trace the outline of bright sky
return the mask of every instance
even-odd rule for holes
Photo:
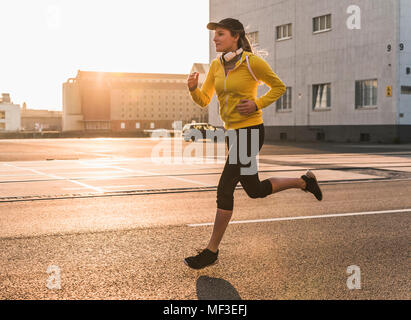
[[[189,74],[193,63],[209,63],[209,32],[206,28],[209,18],[209,0],[69,0],[0,0],[0,93],[9,92],[13,103],[22,105],[25,101],[28,108],[39,109],[62,110],[62,83],[71,77],[75,77],[78,69],[82,70],[112,72],[156,73],[168,73]]]

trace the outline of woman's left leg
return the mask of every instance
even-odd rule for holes
[[[322,192],[314,174],[308,170],[307,173],[299,178],[295,178],[271,177],[263,181],[259,181],[258,172],[252,175],[246,175],[240,174],[240,182],[250,198],[264,198],[269,195],[272,194],[289,189],[295,188],[300,189],[306,192],[311,192],[320,202],[322,199]],[[259,128],[259,145],[258,152],[253,154],[252,158],[256,166],[256,156],[261,149],[264,142],[264,127],[263,124],[254,128]],[[251,136],[250,132],[247,132],[247,156],[251,155],[252,148],[249,147],[254,143],[258,143],[254,140],[251,144]],[[246,166],[240,165],[243,167],[249,167],[250,163]],[[257,171],[256,167],[254,171]]]
[[[304,190],[306,186],[306,182],[301,178],[281,178],[271,177],[261,182],[258,176],[258,171],[254,175],[240,175],[240,182],[243,188],[250,198],[264,198],[269,195],[285,190],[293,188],[298,188]],[[256,157],[258,153],[261,149],[264,143],[264,138],[265,134],[264,129],[264,124],[254,127],[254,129],[259,128],[259,137],[258,142],[256,141],[251,142],[251,138],[252,136],[250,131],[247,131],[247,154],[248,158],[252,154],[254,164],[256,164]],[[258,150],[257,154],[253,154],[252,153],[252,143],[258,143]],[[241,167],[249,167],[250,164],[246,165]],[[245,149],[243,146],[243,150]]]
[[[270,183],[271,181],[272,187],[272,194],[285,190],[293,188],[298,188],[304,190],[306,186],[306,182],[301,178],[278,178],[273,177],[269,178]]]
[[[264,125],[263,124],[249,128],[239,129],[242,130],[247,130],[247,145],[242,145],[240,148],[242,153],[247,152],[246,156],[251,159],[249,163],[244,165],[245,164],[240,163],[241,170],[240,173],[240,182],[243,188],[249,197],[254,199],[259,198],[264,198],[273,193],[273,188],[271,183],[269,179],[263,180],[265,181],[260,181],[258,174],[257,155],[261,149],[264,143],[264,138],[265,134],[264,129]],[[258,129],[258,139],[256,139],[256,136],[252,133],[251,129]],[[258,148],[254,148],[256,144],[258,144]],[[256,172],[253,174],[246,174],[251,172]],[[254,166],[253,170],[250,169]]]

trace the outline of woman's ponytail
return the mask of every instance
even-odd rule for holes
[[[237,44],[238,48],[243,48],[243,50],[249,52],[254,53],[252,46],[249,40],[244,31],[245,30],[240,31],[234,30],[230,30],[231,36],[233,36],[233,37],[237,34],[239,34],[239,38]]]
[[[241,35],[240,34],[239,43],[239,47],[242,47],[244,51],[250,52],[253,53],[253,50],[251,44],[249,40],[245,34]]]

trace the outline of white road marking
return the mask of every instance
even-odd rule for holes
[[[94,168],[98,169],[99,168],[103,168],[116,169],[120,171],[133,172],[134,172],[134,170],[126,168],[123,168],[121,167],[108,164],[104,165],[98,164],[93,164],[93,161],[78,161],[78,162],[90,167],[91,166]]]
[[[0,178],[7,177],[21,177],[32,176],[36,176],[39,174],[11,174],[7,175],[0,175]]]
[[[165,177],[170,178],[181,181],[193,183],[205,186],[210,186],[210,184],[205,183],[189,179],[182,178],[178,177],[171,176],[167,176]]]
[[[111,165],[103,166],[99,166],[99,165],[96,167],[103,168],[101,167],[108,168],[115,168],[121,170],[123,170],[129,172],[137,173],[141,173],[145,175],[149,175],[160,176],[164,174],[160,173],[155,173],[150,171],[144,170],[128,169],[115,166],[109,166]],[[189,179],[178,177],[165,175],[164,177],[176,180],[192,183],[197,184],[204,186],[209,186],[209,184]],[[79,161],[82,163],[86,163],[87,162],[83,161]],[[88,166],[90,163],[87,163]]]
[[[111,159],[110,155],[108,154],[101,153],[95,152],[85,152],[77,151],[76,153],[84,154],[89,155],[93,155],[109,159]]]
[[[30,171],[38,174],[41,175],[50,177],[54,179],[63,180],[71,182],[82,186],[93,190],[100,193],[104,193],[104,191],[102,188],[96,187],[77,181],[54,175],[45,173],[42,172],[37,170],[28,168],[20,167],[6,163],[3,165],[13,167],[18,169]]]
[[[235,221],[229,222],[229,224],[236,224],[257,223],[267,222],[284,221],[300,220],[307,219],[317,219],[322,218],[339,217],[354,216],[367,215],[371,215],[391,213],[398,213],[411,212],[411,208],[407,209],[391,210],[365,212],[349,213],[334,214],[324,215],[302,216],[292,217],[272,218],[264,219],[249,220]],[[214,225],[214,223],[201,223],[199,224],[188,224],[187,226],[191,227],[210,226]]]
[[[318,181],[320,185],[327,185],[346,184],[350,184],[369,183],[393,182],[404,181],[411,181],[411,179],[407,178],[399,179],[388,179],[384,177],[378,177],[378,178],[371,180],[357,180],[335,181],[331,180],[326,182],[323,182],[319,180]]]
[[[145,187],[145,185],[128,185],[118,186],[112,185],[114,186],[104,186],[104,188],[118,188],[135,187]],[[62,190],[81,190],[85,188],[85,187],[83,188],[62,188]]]

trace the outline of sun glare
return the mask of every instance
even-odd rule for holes
[[[84,71],[146,73],[166,73],[189,74],[193,63],[209,63],[209,32],[205,27],[209,18],[209,0],[180,0],[176,1],[154,0],[146,2],[133,0],[113,1],[89,0],[85,1],[25,0],[1,0],[0,5],[1,18],[0,27],[4,46],[0,63],[0,92],[9,92],[14,103],[22,105],[25,101],[28,108],[58,110],[62,109],[62,85],[68,78],[75,77],[78,70]]]

